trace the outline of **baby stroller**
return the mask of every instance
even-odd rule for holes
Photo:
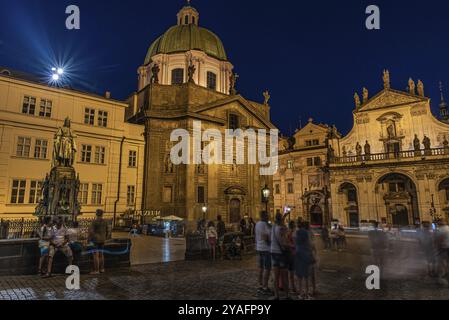
[[[226,257],[231,260],[237,260],[235,259],[241,260],[242,258],[243,244],[243,233],[231,233],[226,235],[225,234],[224,244]]]

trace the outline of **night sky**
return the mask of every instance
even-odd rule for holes
[[[352,126],[353,94],[365,85],[373,96],[382,88],[382,69],[389,68],[391,75],[393,88],[405,90],[409,76],[423,80],[427,95],[431,97],[434,113],[438,110],[439,96],[438,82],[443,80],[449,100],[449,0],[369,1],[352,0],[338,1],[303,1],[281,0],[274,1],[212,0],[193,0],[192,5],[200,11],[200,25],[213,31],[222,39],[229,58],[239,76],[238,91],[250,100],[263,101],[262,91],[270,89],[273,121],[286,135],[312,117],[318,122],[334,124],[345,134]],[[148,48],[155,39],[176,22],[176,14],[186,1],[180,0],[94,0],[0,0],[0,65],[44,76],[53,65],[63,63],[70,71],[71,86],[87,91],[101,93],[111,90],[113,98],[124,99],[137,88],[137,69],[143,62]],[[81,12],[81,31],[70,31],[65,28],[65,7],[72,4],[79,5]],[[365,8],[371,4],[379,5],[381,12],[381,31],[368,31],[365,27]]]

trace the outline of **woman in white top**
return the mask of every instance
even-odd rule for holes
[[[216,250],[218,234],[217,233],[214,222],[210,221],[212,222],[209,222],[208,227],[206,231],[206,237],[208,241],[212,257],[213,261],[217,260],[216,259]]]

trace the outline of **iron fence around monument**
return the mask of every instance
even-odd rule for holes
[[[40,227],[40,223],[38,219],[26,219],[22,218],[20,219],[0,219],[0,239],[25,239],[38,238],[39,236],[38,232]],[[90,219],[78,219],[77,221],[79,225],[78,228],[78,241],[87,241],[89,236],[89,229],[94,219],[94,218]],[[111,238],[112,228],[112,220],[105,219],[108,223],[109,228],[108,233],[108,238]],[[67,229],[73,227],[72,223],[68,222],[66,225]]]

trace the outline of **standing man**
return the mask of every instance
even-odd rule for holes
[[[270,276],[271,270],[271,256],[270,252],[271,244],[271,228],[268,222],[269,220],[268,212],[264,211],[260,215],[260,221],[256,225],[255,230],[256,248],[258,260],[259,274],[258,280],[259,282],[259,286],[258,293],[265,295],[272,295],[272,291],[268,288],[268,284]]]
[[[271,250],[272,264],[274,276],[274,300],[280,300],[279,290],[279,286],[280,280],[282,283],[282,287],[286,295],[286,299],[289,299],[288,267],[288,257],[290,253],[289,243],[287,237],[288,230],[284,223],[284,218],[282,214],[278,212],[275,219],[275,224],[272,229],[271,244]]]
[[[105,272],[104,263],[104,248],[107,236],[107,231],[108,227],[107,222],[103,219],[104,211],[99,208],[96,212],[96,219],[92,222],[89,233],[90,233],[90,239],[94,245],[93,257],[94,263],[94,269],[91,275],[97,275]]]
[[[218,238],[218,245],[220,250],[221,260],[223,260],[225,255],[224,248],[224,239],[226,232],[226,228],[225,224],[222,219],[222,217],[223,216],[219,215],[217,217],[217,226],[216,226]]]

